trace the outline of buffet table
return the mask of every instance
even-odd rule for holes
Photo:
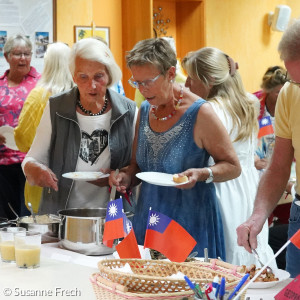
[[[89,278],[93,273],[97,272],[97,263],[102,259],[113,258],[113,255],[103,256],[87,256],[60,248],[58,243],[42,244],[40,268],[34,269],[19,269],[13,264],[0,262],[0,299],[49,299],[77,299],[92,300],[96,298],[91,284]],[[292,280],[288,279],[269,289],[248,289],[246,296],[246,300],[273,300],[275,295]]]

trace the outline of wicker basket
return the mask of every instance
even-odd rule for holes
[[[191,292],[190,288],[183,279],[178,279],[170,276],[179,272],[183,273],[202,287],[207,283],[211,283],[216,275],[226,278],[226,287],[230,289],[237,285],[240,280],[242,275],[229,269],[210,263],[177,263],[160,260],[124,259],[112,259],[110,260],[103,260],[98,263],[99,274],[103,279],[126,288],[130,293],[141,293],[148,294],[170,293],[168,294]],[[126,265],[124,264],[129,264],[133,273],[125,273],[118,270]],[[186,295],[182,295],[180,299]]]
[[[128,292],[126,287],[116,284],[112,282],[110,284],[104,283],[105,279],[98,273],[94,273],[90,279],[92,283],[93,287],[97,300],[108,300],[131,299],[149,300],[160,299],[165,299],[178,300],[187,299],[191,300],[194,299],[194,294],[191,290],[187,292],[163,293],[152,294],[146,293],[136,293]]]
[[[151,294],[145,293],[132,293],[125,290],[128,290],[124,287],[121,287],[116,284],[111,282],[109,283],[105,282],[105,279],[101,277],[100,273],[94,273],[90,279],[92,283],[93,287],[97,300],[107,300],[130,299],[150,300],[157,299],[162,299],[183,300],[181,299],[190,300],[194,299],[194,294],[192,291],[188,292],[166,293]],[[245,300],[246,291],[240,296],[240,300]],[[229,292],[224,296],[224,300],[226,300],[231,291],[227,291]]]

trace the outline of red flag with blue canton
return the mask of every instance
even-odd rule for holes
[[[300,249],[300,228],[290,239],[290,240],[296,247]]]
[[[147,224],[147,228],[145,237],[144,246],[158,251],[165,255],[169,260],[176,262],[184,262],[193,249],[197,243],[191,235],[179,224],[167,216],[161,213],[151,210],[150,210]]]
[[[259,127],[258,138],[260,138],[267,135],[275,133],[273,128],[272,123],[270,116],[266,116],[259,120]]]
[[[140,252],[138,246],[135,234],[132,225],[131,221],[129,220],[125,214],[123,214],[123,222],[124,234],[125,238],[116,246],[116,249],[121,259],[130,258],[141,258]]]
[[[107,207],[105,223],[103,237],[103,243],[109,247],[112,247],[112,241],[119,238],[124,237],[123,220],[123,203],[121,198],[111,201],[109,201]]]

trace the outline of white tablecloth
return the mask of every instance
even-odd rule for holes
[[[13,264],[0,262],[0,299],[19,299],[21,300],[34,299],[38,300],[43,299],[51,300],[52,299],[71,299],[92,300],[96,299],[92,286],[89,279],[92,274],[98,271],[97,264],[100,260],[114,257],[112,255],[104,256],[87,256],[60,248],[58,243],[42,244],[41,259],[41,263],[39,268],[35,269],[22,269],[18,268]],[[292,280],[288,279],[269,289],[248,289],[246,296],[246,300],[274,300],[274,296]]]
[[[23,269],[17,268],[15,264],[6,263],[0,262],[0,299],[18,299],[23,300],[28,299],[32,300],[34,299],[38,300],[45,299],[49,300],[54,299],[68,299],[95,300],[96,298],[91,284],[89,278],[98,269],[65,262],[41,257],[41,263],[39,268],[33,269]]]

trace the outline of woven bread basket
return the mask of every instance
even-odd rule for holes
[[[184,279],[174,278],[174,274],[181,273],[189,277],[192,281],[196,282],[203,288],[204,285],[212,282],[215,276],[225,277],[226,281],[226,288],[230,289],[237,285],[242,277],[242,275],[230,269],[229,269],[209,263],[178,263],[160,260],[126,259],[110,259],[106,260],[103,260],[98,263],[99,275],[104,279],[115,284],[126,287],[127,291],[131,293],[141,293],[150,294],[187,292],[190,293],[191,291]],[[132,273],[119,271],[118,269],[123,268],[127,263],[131,267]]]
[[[190,300],[194,299],[194,295],[193,291],[184,292],[166,293],[158,293],[154,294],[144,293],[136,293],[128,292],[126,287],[120,285],[112,282],[108,282],[98,273],[94,273],[90,279],[92,283],[93,287],[97,300],[109,300],[130,299],[143,300],[166,299],[179,300],[186,299]]]

